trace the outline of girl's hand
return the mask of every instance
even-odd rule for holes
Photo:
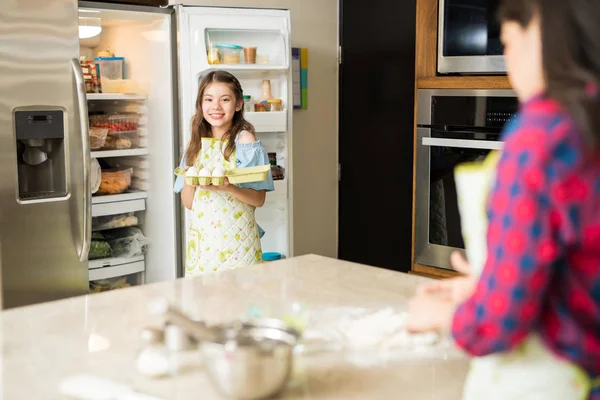
[[[474,274],[470,265],[459,252],[454,252],[451,257],[451,261],[453,268],[464,275],[459,277],[437,281],[420,286],[418,289],[418,294],[435,294],[458,305],[467,300],[474,293],[478,280]]]
[[[218,186],[212,185],[203,186],[199,186],[200,189],[209,191],[213,191],[230,192],[234,185],[230,184],[227,177],[224,178],[224,182],[223,184]]]
[[[409,303],[408,313],[407,328],[409,332],[414,333],[432,331],[446,331],[450,330],[453,316],[456,308],[454,303],[446,298],[430,293],[420,293],[411,299]]]

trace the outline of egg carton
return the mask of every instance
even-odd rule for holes
[[[225,171],[224,176],[212,176],[202,172],[202,170],[198,172],[198,175],[190,174],[183,169],[179,168],[175,169],[175,175],[184,176],[187,184],[196,186],[199,185],[205,186],[210,184],[218,186],[222,185],[224,182],[224,178],[227,177],[230,183],[235,184],[263,181],[268,178],[268,173],[270,170],[270,165],[266,165],[260,166],[233,169],[231,170]]]

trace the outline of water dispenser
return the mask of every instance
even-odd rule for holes
[[[18,198],[23,201],[62,197],[67,196],[67,188],[65,142],[65,131],[64,110],[46,110],[16,109],[14,113],[18,176]]]

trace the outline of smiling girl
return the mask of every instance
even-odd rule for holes
[[[266,181],[232,185],[226,179],[222,186],[190,186],[179,176],[175,184],[175,192],[181,192],[182,203],[191,213],[186,255],[186,276],[190,276],[236,268],[262,262],[262,252],[260,238],[264,233],[257,224],[255,218],[255,208],[264,205],[266,192],[274,189],[270,171]],[[179,166],[186,169],[194,165],[198,170],[203,166],[210,169],[220,166],[228,170],[269,164],[267,153],[260,142],[256,139],[252,125],[243,118],[243,92],[238,79],[226,71],[212,71],[200,83],[196,104],[196,111],[191,123],[191,139]]]

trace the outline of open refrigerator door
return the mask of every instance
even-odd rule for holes
[[[293,256],[291,232],[292,198],[292,163],[291,156],[292,134],[292,91],[290,31],[290,13],[286,10],[217,8],[176,6],[177,24],[179,32],[179,88],[181,96],[181,123],[180,158],[190,138],[190,122],[194,112],[199,83],[206,74],[213,70],[224,70],[230,72],[240,81],[245,97],[244,117],[255,127],[257,139],[261,141],[268,153],[275,182],[275,191],[268,193],[264,205],[256,210],[257,222],[266,232],[261,241],[263,253],[278,253],[285,257]],[[185,212],[182,236],[186,238],[189,225],[189,213]]]
[[[178,209],[175,197],[169,189],[172,185],[172,166],[176,163],[174,155],[177,147],[175,104],[177,99],[174,75],[173,10],[145,7],[79,2],[80,38],[91,34],[82,35],[81,26],[96,27],[96,35],[80,39],[81,64],[86,80],[90,133],[92,169],[96,174],[92,187],[92,242],[89,267],[90,291],[100,291],[132,285],[174,279],[178,276],[179,251],[177,231]]]

